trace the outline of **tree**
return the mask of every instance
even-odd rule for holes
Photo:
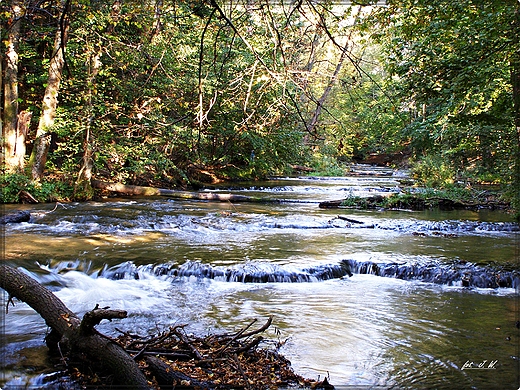
[[[511,79],[513,99],[514,120],[514,124],[516,128],[517,146],[516,157],[514,163],[513,193],[514,205],[517,211],[517,218],[520,219],[520,2],[515,2],[513,22],[511,24],[510,35],[512,46],[512,50],[510,59]]]
[[[50,145],[50,139],[55,119],[61,80],[65,63],[65,50],[68,38],[68,34],[70,22],[70,0],[65,0],[61,6],[61,13],[55,36],[54,45],[49,65],[47,85],[45,91],[42,104],[42,110],[37,131],[32,153],[29,162],[33,180],[40,180],[43,175]]]
[[[518,50],[516,13],[519,6],[517,1],[444,1],[432,2],[416,0],[412,1],[388,2],[388,6],[379,10],[375,35],[385,48],[388,73],[397,80],[401,93],[402,109],[410,115],[411,121],[406,131],[416,155],[436,155],[450,164],[454,172],[460,177],[472,176],[481,180],[499,180],[504,184],[512,182],[512,166],[519,149],[514,122],[514,90],[512,82]]]
[[[7,170],[12,172],[23,171],[24,166],[25,148],[25,138],[28,120],[30,120],[30,115],[25,113],[21,116],[19,121],[19,105],[18,76],[19,54],[20,27],[24,14],[23,1],[17,0],[12,0],[9,7],[7,23],[1,27],[7,31],[6,44],[7,48],[5,56],[6,61],[3,82],[4,87],[3,96],[4,96],[2,125],[3,149],[4,159]]]

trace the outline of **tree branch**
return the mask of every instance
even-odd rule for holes
[[[26,303],[39,313],[51,329],[50,337],[45,340],[50,348],[58,348],[58,344],[64,336],[68,339],[72,351],[85,353],[93,361],[98,361],[113,374],[119,384],[138,389],[149,389],[150,387],[145,376],[137,364],[120,346],[109,339],[97,333],[83,334],[81,322],[77,315],[67,308],[63,302],[50,291],[23,271],[5,264],[0,264],[0,288],[5,290],[11,295]],[[102,308],[99,312],[95,310],[91,320],[87,319],[86,323],[94,324],[100,317],[119,318],[120,314],[108,313]]]

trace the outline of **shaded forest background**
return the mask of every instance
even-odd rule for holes
[[[249,180],[290,173],[296,165],[308,167],[321,174],[341,175],[348,171],[348,164],[378,156],[378,162],[408,165],[420,184],[440,188],[493,184],[501,187],[518,211],[520,186],[520,3],[516,0],[442,0],[360,1],[196,0],[104,1],[88,0],[8,0],[2,3],[2,118],[3,166],[1,177],[2,202],[21,202],[27,193],[39,201],[92,199],[91,178],[128,184],[183,188],[224,180]]]

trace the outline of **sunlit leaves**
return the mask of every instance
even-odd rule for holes
[[[402,99],[410,101],[409,110],[412,120],[408,129],[413,145],[418,153],[436,153],[443,156],[461,171],[474,166],[500,169],[504,163],[502,159],[508,159],[506,151],[515,147],[513,141],[512,89],[510,82],[510,59],[515,49],[511,44],[511,28],[515,2],[489,1],[485,2],[469,1],[440,1],[434,2],[417,0],[413,1],[390,2],[388,8],[380,12],[379,24],[385,33],[376,35],[387,53],[387,69],[397,77]]]

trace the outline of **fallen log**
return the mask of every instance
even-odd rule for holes
[[[175,190],[165,189],[152,187],[128,185],[117,183],[112,183],[96,180],[91,181],[93,188],[114,192],[126,195],[155,196],[164,196],[181,199],[192,200],[204,200],[226,202],[268,202],[271,200],[265,200],[248,196],[235,194],[225,194],[205,192],[195,192]]]
[[[353,219],[338,215],[336,218],[342,220],[353,223],[358,224],[364,224],[364,222]]]
[[[314,172],[315,170],[314,168],[306,167],[307,166],[295,165],[290,165],[291,169],[296,172]]]
[[[137,364],[132,358],[121,346],[94,330],[93,326],[101,321],[102,317],[109,319],[126,317],[126,312],[116,311],[109,311],[95,308],[83,321],[74,313],[57,297],[53,293],[22,271],[5,264],[0,264],[0,288],[4,289],[9,295],[8,305],[13,296],[26,303],[40,314],[52,331],[46,339],[47,346],[53,350],[62,350],[66,340],[68,349],[73,352],[85,353],[93,362],[99,362],[102,366],[110,371],[116,380],[117,384],[137,389],[150,389],[147,379]]]
[[[343,198],[342,200],[340,200],[324,201],[319,203],[319,208],[339,208],[342,204],[344,202]]]

